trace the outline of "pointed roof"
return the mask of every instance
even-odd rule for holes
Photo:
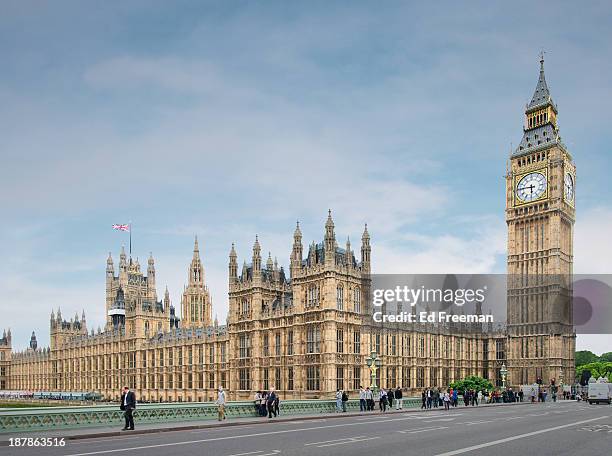
[[[331,209],[328,209],[328,216],[325,227],[334,227],[334,224],[331,213]]]
[[[538,82],[532,98],[530,102],[527,106],[526,111],[531,111],[538,108],[542,107],[550,103],[555,111],[556,113],[556,107],[553,102],[550,93],[549,89],[546,82],[544,68],[544,58],[542,53],[540,60],[540,70]]]
[[[369,233],[367,227],[367,223],[365,223],[364,231],[362,237],[362,241],[367,239],[368,241],[370,238]]]
[[[235,249],[235,245],[233,242],[231,247],[230,254],[230,258],[236,258],[237,256]]]
[[[301,239],[302,235],[301,228],[300,230],[299,219],[296,223],[296,228],[294,232],[294,239]]]

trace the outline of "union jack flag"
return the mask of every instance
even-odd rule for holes
[[[130,227],[129,224],[113,224],[112,227],[115,230],[123,231],[128,232],[130,231]]]

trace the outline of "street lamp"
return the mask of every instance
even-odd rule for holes
[[[506,387],[506,377],[508,373],[505,363],[503,363],[501,368],[500,372],[502,379],[502,388],[505,389]]]
[[[381,361],[378,357],[376,352],[372,351],[370,355],[366,360],[366,361],[371,373],[371,388],[373,392],[378,386],[376,384],[376,371],[381,367]]]

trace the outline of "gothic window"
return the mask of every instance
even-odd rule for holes
[[[341,329],[337,329],[336,334],[337,353],[344,353],[344,331]]]
[[[263,340],[262,342],[263,350],[263,356],[269,356],[269,341],[268,334],[266,333],[262,336]]]
[[[240,358],[246,358],[250,357],[250,338],[248,334],[242,333],[244,334],[240,334],[239,339],[239,354]]]
[[[275,336],[275,354],[276,356],[280,356],[282,354],[281,351],[281,333],[279,332],[277,332]]]
[[[344,390],[344,368],[340,366],[338,366],[336,370],[336,388],[340,390]]]
[[[496,342],[496,359],[498,360],[502,360],[506,358],[505,351],[505,340],[501,339],[497,339]]]
[[[288,380],[287,389],[289,390],[293,390],[294,388],[294,372],[293,367],[288,367],[287,370],[287,376]]]
[[[420,367],[417,370],[416,387],[419,388],[423,388],[425,385],[425,373],[424,368]]]
[[[354,367],[353,370],[353,388],[354,390],[358,390],[360,388],[361,384],[361,368],[359,367]]]
[[[343,294],[344,296],[344,291],[342,286],[340,285],[338,286],[337,287],[337,309],[339,310],[343,310],[344,299]]]
[[[287,355],[293,355],[293,343],[294,335],[293,330],[289,330],[287,334]]]
[[[320,371],[318,366],[307,366],[307,382],[306,389],[310,391],[316,391],[320,389]]]
[[[354,333],[353,350],[354,354],[360,354],[360,350],[361,336],[360,332],[357,329]]]
[[[361,296],[360,289],[359,287],[355,287],[353,291],[354,310],[357,314],[361,312]]]
[[[320,330],[318,326],[310,326],[307,330],[307,353],[320,353]]]

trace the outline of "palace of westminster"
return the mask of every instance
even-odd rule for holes
[[[367,225],[362,235],[359,258],[348,241],[343,248],[337,243],[331,211],[326,221],[323,242],[304,246],[299,225],[295,228],[288,272],[269,257],[263,261],[259,241],[255,239],[250,262],[240,266],[233,244],[229,256],[229,310],[226,326],[211,320],[211,300],[196,237],[187,285],[181,299],[181,319],[176,315],[167,290],[163,299],[158,301],[154,259],[149,257],[146,274],[122,249],[117,266],[109,254],[106,265],[106,324],[103,330],[89,332],[84,313],[66,321],[59,310],[50,316],[50,347],[40,349],[33,332],[29,350],[13,353],[10,329],[0,340],[0,390],[97,392],[107,399],[117,399],[124,384],[134,388],[140,401],[205,401],[213,399],[215,389],[223,385],[232,400],[251,399],[255,390],[275,387],[283,399],[331,397],[337,388],[352,391],[371,384],[366,359],[374,351],[381,361],[376,384],[386,387],[403,387],[413,394],[425,387],[441,387],[469,375],[480,375],[500,386],[502,364],[508,368],[507,384],[514,387],[541,379],[573,382],[575,337],[572,321],[571,289],[575,188],[575,165],[559,135],[556,108],[546,83],[542,58],[536,91],[526,108],[522,142],[512,153],[506,176],[506,218],[508,233],[507,325],[496,331],[476,331],[462,326],[383,324],[373,322],[370,298],[371,246]]]

